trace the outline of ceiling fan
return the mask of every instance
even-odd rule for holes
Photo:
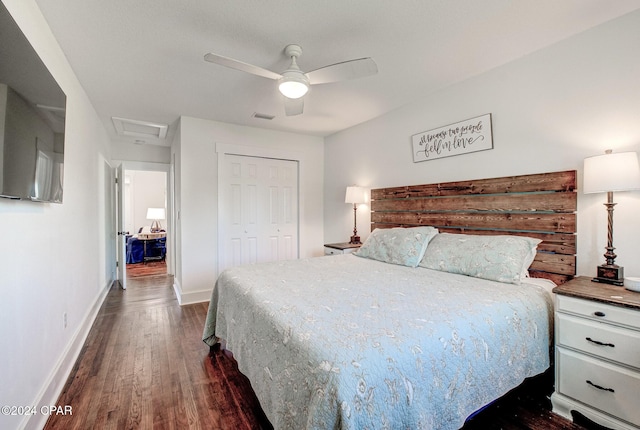
[[[249,73],[258,76],[278,81],[278,87],[285,100],[285,111],[287,116],[292,116],[302,114],[304,105],[302,97],[308,92],[310,85],[330,83],[358,78],[376,74],[378,70],[375,62],[369,57],[345,61],[327,66],[305,73],[301,71],[297,64],[296,60],[302,53],[302,49],[299,45],[292,44],[285,46],[284,53],[291,58],[291,63],[287,70],[280,74],[254,65],[213,53],[208,53],[203,57],[206,61]]]

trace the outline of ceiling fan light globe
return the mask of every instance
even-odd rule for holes
[[[309,86],[308,81],[304,77],[304,75],[296,74],[288,74],[285,72],[284,76],[279,81],[279,91],[286,97],[292,99],[297,99],[302,97],[308,92]]]

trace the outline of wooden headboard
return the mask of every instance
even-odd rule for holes
[[[559,172],[421,185],[375,189],[371,190],[371,229],[380,228],[407,227],[427,225],[437,227],[440,232],[475,234],[502,234],[527,236],[541,239],[537,255],[530,268],[530,276],[547,278],[560,285],[576,275],[576,210],[577,206],[576,171]]]

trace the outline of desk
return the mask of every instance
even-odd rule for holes
[[[138,239],[143,240],[158,239],[167,237],[166,236],[166,232],[158,232],[156,233],[139,233],[137,236]]]

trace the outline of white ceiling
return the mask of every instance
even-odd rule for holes
[[[71,65],[114,141],[134,142],[134,137],[118,137],[110,117],[117,117],[170,125],[183,115],[238,124],[325,136],[366,121],[423,97],[435,91],[513,60],[640,7],[639,0],[407,0],[397,1],[367,0],[228,0],[36,0]],[[282,49],[291,42],[301,45],[304,51],[297,64],[305,71],[354,58],[373,57],[380,71],[377,75],[345,82],[313,86],[305,99],[305,114],[287,118],[275,82],[203,61],[203,55],[211,51],[281,73],[289,65]],[[251,117],[255,112],[275,116],[271,121]],[[164,140],[146,139],[151,143],[165,144]]]

